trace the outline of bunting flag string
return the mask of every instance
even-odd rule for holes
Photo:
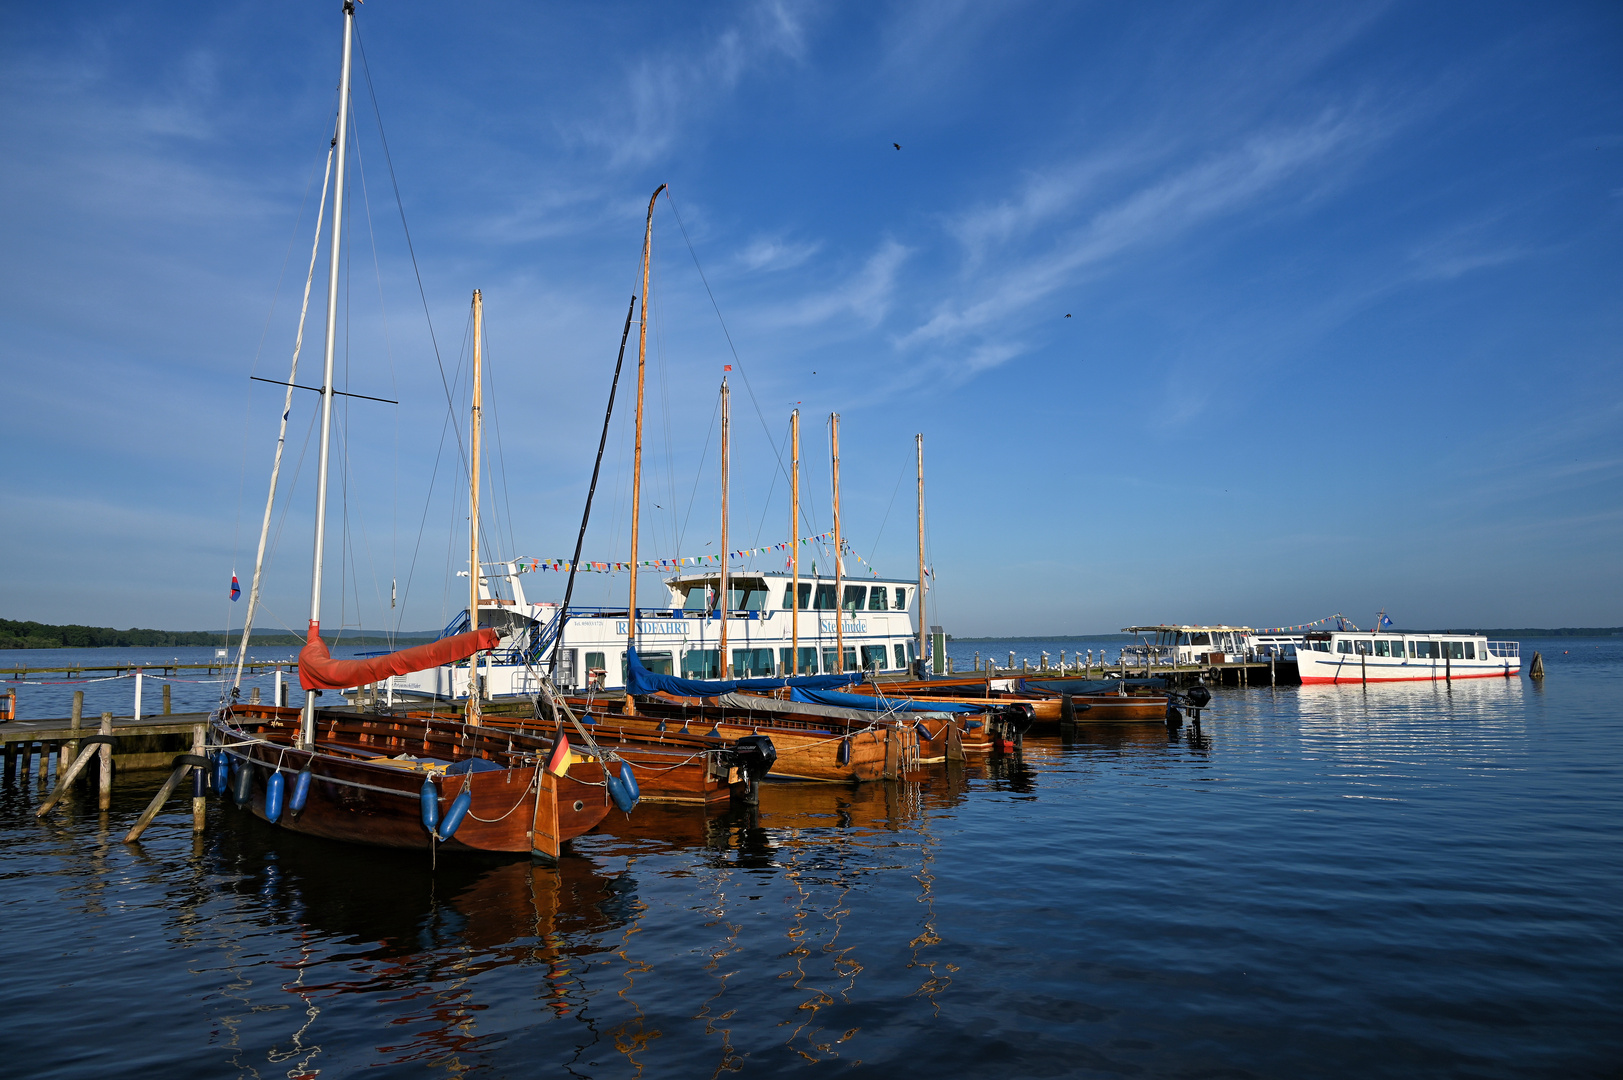
[[[1288,633],[1308,630],[1316,626],[1335,620],[1346,622],[1345,617],[1340,612],[1306,624],[1300,624],[1292,626],[1277,627],[1257,630],[1258,633]],[[1356,631],[1356,627],[1351,628]]]
[[[639,560],[637,565],[644,570],[677,571],[687,567],[720,566],[721,554],[713,554],[667,559]],[[569,572],[572,568],[572,560],[557,558],[542,558],[527,556],[513,561],[516,573],[541,572]],[[582,560],[576,569],[583,573],[620,573],[629,571],[633,565],[628,561],[590,561]],[[731,558],[744,559],[776,551],[786,551],[793,547],[792,542],[786,541],[766,546],[737,550],[729,553]],[[831,531],[802,538],[799,542],[804,545],[833,538]]]

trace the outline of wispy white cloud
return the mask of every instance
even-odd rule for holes
[[[897,273],[909,255],[911,250],[893,239],[886,238],[851,279],[832,289],[809,296],[792,305],[767,314],[766,321],[786,326],[812,326],[843,315],[852,316],[871,326],[880,322],[889,310],[895,290]]]
[[[823,246],[821,241],[792,241],[780,237],[757,237],[735,256],[737,264],[747,271],[782,271],[800,266],[819,252]]]
[[[662,158],[681,135],[687,120],[711,98],[731,92],[748,73],[784,61],[803,62],[806,48],[804,14],[807,5],[789,0],[762,0],[750,6],[736,22],[721,29],[700,47],[686,52],[639,57],[626,72],[622,99],[612,111],[617,115],[630,115],[630,123],[607,123],[600,117],[577,130],[582,141],[608,149],[611,166],[639,165]]]
[[[1287,182],[1324,167],[1375,136],[1373,128],[1355,116],[1329,113],[1296,128],[1256,135],[1231,150],[1151,180],[1095,212],[1082,226],[1068,230],[1059,243],[1038,254],[1014,259],[998,273],[983,276],[999,282],[988,294],[943,305],[931,318],[899,339],[902,346],[950,340],[988,327],[1050,295],[1073,280],[1080,270],[1097,268],[1108,261],[1169,240],[1207,222],[1275,198]],[[1000,219],[1014,227],[1048,214],[1063,200],[1047,193],[1037,197],[1017,199]],[[1028,183],[1028,191],[1060,192],[1068,186],[1063,180]]]

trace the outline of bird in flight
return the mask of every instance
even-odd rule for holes
[[[899,143],[893,143],[894,148],[899,151],[901,148]]]
[[[1069,313],[1068,313],[1063,317],[1067,318],[1071,318],[1073,316]]]

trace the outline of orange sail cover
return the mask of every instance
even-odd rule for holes
[[[484,628],[380,656],[363,659],[333,660],[319,633],[319,624],[311,620],[306,644],[299,654],[299,680],[305,690],[347,689],[381,681],[390,676],[399,675],[457,662],[478,652],[495,648],[499,642],[499,635],[494,629]]]

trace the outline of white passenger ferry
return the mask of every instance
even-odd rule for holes
[[[785,572],[729,570],[726,604],[718,603],[721,574],[718,569],[679,574],[666,580],[667,604],[659,607],[639,606],[636,647],[640,660],[652,672],[696,679],[757,678],[853,672],[898,672],[914,667],[916,581],[891,579],[837,580],[831,577],[801,575],[799,586],[798,670],[793,650],[792,574]],[[486,701],[534,694],[557,652],[556,683],[564,691],[625,687],[628,608],[571,607],[559,626],[560,604],[526,600],[520,563],[487,564],[481,578],[480,625],[496,628],[502,637],[499,648],[476,659]],[[382,690],[391,698],[466,699],[472,669],[466,663],[393,677]],[[469,629],[466,609],[442,632],[445,637]],[[725,675],[719,640],[724,617],[731,670]],[[844,664],[839,663],[837,640],[843,636]]]
[[[1437,633],[1377,633],[1349,631],[1310,632],[1302,635],[1295,654],[1302,684],[1323,684],[1433,680],[1510,676],[1520,673],[1519,642],[1491,641],[1480,635]]]

